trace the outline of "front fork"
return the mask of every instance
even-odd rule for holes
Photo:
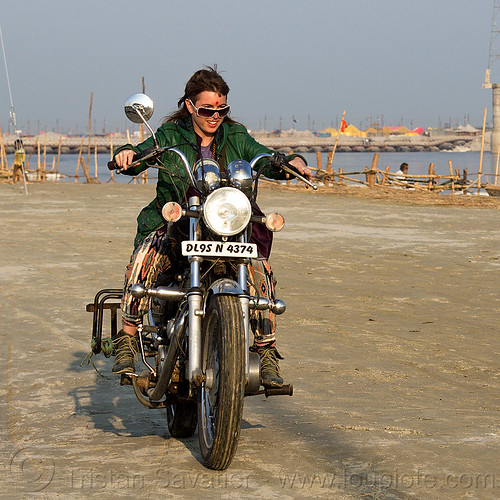
[[[203,259],[200,257],[190,257],[191,287],[188,293],[189,317],[189,359],[188,366],[190,382],[197,386],[201,384],[203,380],[202,361],[201,357],[202,349],[202,321],[204,314],[203,294],[201,288],[200,270]],[[249,325],[249,298],[247,288],[247,276],[249,259],[245,259],[245,262],[238,264],[237,273],[238,285],[240,293],[238,294],[240,301],[243,315],[245,340],[244,344],[245,348],[245,371],[246,383],[248,383],[250,374],[249,347],[250,328]],[[192,217],[190,220],[190,237],[191,241],[198,241],[200,236],[200,231],[197,218]],[[190,210],[196,211],[199,207],[200,201],[198,197],[190,197],[189,202]],[[247,242],[246,233],[243,233],[240,240],[243,244]]]

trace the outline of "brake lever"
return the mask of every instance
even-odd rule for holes
[[[318,185],[311,182],[296,171],[289,167],[285,162],[285,160],[282,160],[284,161],[280,163],[280,167],[288,173],[292,175],[303,182],[307,185],[313,188],[313,190],[317,190],[318,189]]]

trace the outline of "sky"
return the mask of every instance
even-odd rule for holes
[[[123,114],[123,104],[129,95],[142,90],[142,78],[156,109],[150,125],[158,128],[163,117],[174,110],[189,77],[204,65],[217,65],[231,89],[228,97],[233,117],[251,129],[303,129],[318,130],[338,124],[344,110],[347,122],[364,129],[371,123],[423,128],[469,123],[481,129],[485,107],[491,123],[492,91],[481,88],[489,58],[493,8],[493,0],[213,0],[209,2],[198,0],[84,0],[1,0],[0,21],[17,124],[26,133],[37,134],[40,130],[79,133],[88,130],[90,98],[92,92],[92,133],[134,129]],[[5,132],[9,126],[10,97],[4,61],[0,55],[0,124]],[[492,65],[492,81],[500,81],[500,61]]]

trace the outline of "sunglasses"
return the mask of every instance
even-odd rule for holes
[[[230,111],[230,107],[231,106],[227,105],[221,108],[196,107],[191,100],[189,100],[191,104],[196,111],[197,116],[205,118],[209,118],[213,116],[217,113],[222,118],[228,115]]]

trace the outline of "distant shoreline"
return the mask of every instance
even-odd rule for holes
[[[400,136],[396,135],[365,137],[353,137],[340,134],[336,152],[413,152],[466,151],[479,151],[481,146],[481,136],[474,135],[447,134],[427,136],[422,135],[414,136]],[[263,145],[282,152],[331,152],[335,145],[336,137],[317,137],[311,132],[298,131],[294,133],[283,133],[279,135],[253,133],[254,137]],[[28,154],[40,148],[41,153],[52,154],[69,154],[88,153],[89,143],[87,136],[65,136],[52,133],[42,135],[23,138],[24,146]],[[97,153],[107,153],[127,143],[126,136],[121,135],[92,136],[90,142],[90,149],[93,154],[97,148]],[[14,135],[5,136],[3,140],[7,155],[14,153]],[[484,151],[490,151],[490,132],[485,135],[485,144]],[[139,138],[131,137],[130,143],[135,144],[139,143]]]

